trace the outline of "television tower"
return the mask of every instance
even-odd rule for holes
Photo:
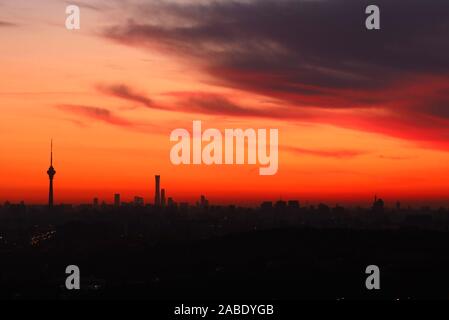
[[[52,139],[51,141],[51,147],[50,162],[50,166],[48,170],[47,169],[47,173],[49,177],[49,197],[48,204],[49,208],[53,208],[53,179],[56,172],[52,165]]]

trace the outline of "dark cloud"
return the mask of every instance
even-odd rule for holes
[[[449,3],[444,0],[433,0],[429,1],[411,0],[406,3],[398,0],[380,0],[375,3],[381,7],[381,31],[367,31],[363,25],[366,17],[364,10],[368,2],[359,0],[287,1],[272,0],[268,1],[237,2],[232,1],[203,4],[188,4],[162,3],[143,5],[148,10],[140,10],[140,14],[134,12],[133,19],[126,24],[109,28],[104,32],[106,36],[121,42],[142,46],[159,46],[176,53],[205,59],[211,69],[237,70],[244,75],[262,74],[273,77],[276,90],[288,92],[305,91],[314,92],[327,89],[375,89],[387,86],[398,77],[417,72],[446,73],[449,69],[449,44],[447,40],[449,32]],[[156,11],[171,17],[170,24],[160,20],[153,21],[150,16]],[[228,79],[233,83],[241,81],[246,82],[244,77],[235,76]]]
[[[445,92],[449,92],[449,1],[445,0],[379,0],[375,2],[381,9],[381,31],[368,31],[365,27],[365,9],[372,1],[348,0],[263,0],[259,1],[224,1],[180,3],[155,2],[128,7],[128,22],[105,28],[103,36],[128,45],[151,48],[186,59],[214,77],[217,84],[227,86],[277,99],[291,108],[302,110],[299,117],[356,129],[377,132],[403,138],[443,142],[448,141],[449,100]],[[197,110],[213,113],[231,113],[237,116],[266,116],[264,111],[249,111],[227,101],[202,97],[191,101]],[[315,110],[359,110],[358,114],[320,113]],[[293,119],[297,119],[296,111],[290,111]],[[384,110],[376,114],[371,110]]]

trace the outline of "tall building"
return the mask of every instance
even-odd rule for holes
[[[53,179],[56,172],[52,165],[52,139],[51,142],[51,147],[50,162],[50,166],[48,170],[47,169],[47,173],[49,177],[49,197],[48,204],[49,208],[52,208],[53,206]]]
[[[162,207],[165,207],[166,205],[166,201],[165,190],[163,187],[161,190],[161,203]]]
[[[155,198],[154,205],[156,206],[160,206],[161,202],[160,193],[160,175],[155,175]]]
[[[120,201],[120,194],[114,194],[114,206],[116,207],[120,207],[121,202]]]

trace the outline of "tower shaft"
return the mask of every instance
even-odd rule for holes
[[[50,177],[49,182],[49,193],[48,204],[49,208],[52,208],[53,206],[53,177]]]
[[[48,170],[47,169],[47,173],[49,177],[49,193],[48,204],[49,208],[52,208],[53,206],[53,198],[54,200],[53,191],[53,180],[54,176],[56,173],[55,169],[53,168],[52,161],[53,157],[52,156],[52,142],[51,140],[51,145],[50,162],[50,166]]]

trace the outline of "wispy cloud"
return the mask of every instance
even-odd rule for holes
[[[115,97],[138,103],[148,108],[163,109],[159,106],[155,105],[151,99],[144,94],[140,93],[135,90],[124,84],[115,84],[113,85],[97,85],[97,89],[101,92],[108,95],[115,96]]]
[[[18,26],[17,24],[5,21],[0,20],[0,27],[13,27]]]
[[[402,156],[386,155],[379,155],[380,160],[381,159],[388,160],[409,160],[415,158],[415,157],[406,156]]]
[[[100,107],[82,105],[64,104],[60,104],[55,106],[57,109],[77,115],[84,118],[101,122],[111,125],[123,128],[145,133],[166,134],[166,130],[163,125],[159,126],[147,122],[141,121],[132,121],[125,118],[116,114],[108,109]],[[84,122],[80,122],[76,120],[71,120],[72,122],[81,127],[85,127],[86,126]]]
[[[275,110],[269,109],[262,110],[256,107],[243,106],[233,100],[225,95],[210,92],[190,91],[167,92],[162,95],[165,97],[169,97],[173,99],[171,102],[157,102],[146,95],[139,92],[130,86],[125,84],[115,84],[113,85],[97,85],[96,88],[101,92],[108,95],[126,100],[130,102],[135,102],[151,109],[156,109],[174,112],[183,112],[196,113],[210,115],[219,115],[237,117],[257,117],[278,119],[286,117],[284,108],[281,113],[280,107]]]
[[[117,126],[132,127],[133,123],[121,117],[114,115],[110,110],[103,108],[82,105],[61,104],[56,107],[61,110],[66,111],[96,120],[108,123]]]
[[[174,98],[174,106],[172,110],[177,111],[198,113],[210,115],[222,115],[236,117],[251,117],[276,118],[276,113],[269,109],[262,110],[256,107],[243,106],[225,95],[207,92],[197,92],[186,91],[182,92],[173,92],[165,93],[165,95]],[[282,113],[278,113],[279,117]]]
[[[69,1],[65,1],[67,5],[76,5],[82,8],[84,8],[96,11],[104,10],[108,8],[110,8],[109,7],[103,4],[95,3],[97,4],[88,3],[84,1],[75,1],[71,0]],[[93,2],[92,0],[91,2]]]
[[[301,154],[320,157],[333,158],[352,158],[360,156],[369,153],[361,150],[351,150],[335,149],[331,150],[313,149],[301,148],[297,147],[293,147],[285,146],[287,147],[282,147],[282,149],[292,153]]]

